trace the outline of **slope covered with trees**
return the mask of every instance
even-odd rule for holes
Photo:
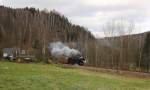
[[[67,42],[72,42],[83,43],[87,40],[91,40],[95,39],[93,35],[85,28],[81,26],[73,24],[63,15],[54,10],[49,12],[46,10],[44,10],[40,11],[34,8],[28,8],[19,9],[21,8],[14,9],[1,6],[0,9],[0,49],[8,47],[12,48],[30,49],[38,51],[39,55],[46,54],[47,54],[47,48],[49,43],[52,42],[56,41]]]
[[[110,36],[105,38],[99,39],[95,39],[93,35],[85,28],[81,26],[72,24],[64,15],[62,15],[54,10],[49,12],[46,10],[39,11],[34,8],[13,9],[2,6],[0,8],[0,54],[2,54],[2,49],[5,48],[19,48],[27,50],[31,50],[35,51],[38,58],[41,58],[46,57],[46,58],[50,56],[49,53],[48,47],[49,43],[59,41],[66,43],[71,47],[75,48],[81,51],[82,55],[83,54],[87,61],[87,65],[97,67],[101,67],[115,69],[120,69],[138,71],[150,72],[150,32],[143,33],[141,34],[131,35],[130,32],[131,32],[133,28],[133,24],[129,25],[128,30],[128,35],[115,37],[115,34],[120,33],[115,30],[118,30],[124,33],[125,32],[120,30],[126,30],[126,28],[123,24],[119,24],[111,23],[113,24],[108,24],[106,29],[104,29],[110,31],[105,33]]]
[[[94,47],[95,53],[95,59],[92,61],[91,66],[101,67],[106,68],[116,69],[121,70],[119,69],[124,70],[139,71],[150,72],[150,43],[149,39],[150,41],[149,35],[150,37],[150,32],[146,32],[144,33],[132,35],[128,35],[115,37],[106,37],[102,39],[98,39],[95,44],[96,47]]]

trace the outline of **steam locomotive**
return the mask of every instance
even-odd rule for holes
[[[71,65],[77,64],[81,66],[83,66],[86,62],[85,58],[83,56],[79,55],[75,55],[75,56],[68,57],[68,58],[67,62],[68,60],[67,64],[73,64]]]
[[[64,64],[68,64],[75,65],[76,64],[81,66],[85,65],[86,61],[84,57],[83,59],[83,56],[82,56],[78,54],[79,55],[66,56],[62,56],[58,58],[57,59],[58,63]]]

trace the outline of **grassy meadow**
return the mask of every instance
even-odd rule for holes
[[[8,62],[0,61],[0,90],[150,90],[150,79],[133,77],[129,77],[116,75],[106,74],[107,73],[94,72],[81,69],[69,68],[62,68],[55,65],[47,64],[41,64],[43,63],[35,64],[23,64]]]

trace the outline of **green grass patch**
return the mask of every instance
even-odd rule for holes
[[[104,73],[97,73],[89,71],[78,69],[70,69],[58,67],[54,65],[42,64],[23,64],[8,62],[0,62],[0,90],[150,90],[150,79],[145,79],[121,76],[117,75],[113,75]]]

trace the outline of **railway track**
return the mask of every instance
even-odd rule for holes
[[[98,68],[86,66],[72,65],[64,64],[60,64],[57,66],[64,68],[74,68],[78,69],[87,70],[93,72],[99,72],[113,74],[125,76],[137,77],[142,78],[149,78],[150,80],[150,73],[138,72],[129,71],[121,70],[107,69],[102,68]]]

